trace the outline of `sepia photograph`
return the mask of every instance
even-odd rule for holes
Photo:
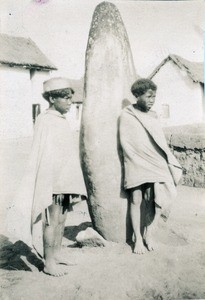
[[[143,0],[115,0],[111,1],[93,0],[0,0],[0,208],[0,300],[158,300],[205,299],[205,235],[205,108],[204,85],[204,48],[205,0]]]

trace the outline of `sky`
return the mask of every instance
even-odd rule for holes
[[[55,64],[58,69],[57,74],[75,79],[81,78],[84,74],[85,57],[85,53],[92,16],[96,5],[103,1],[95,0],[0,0],[0,27],[1,33],[6,33],[18,36],[30,37],[50,60]],[[140,76],[148,76],[159,63],[170,54],[175,54],[192,61],[204,61],[203,37],[204,29],[204,1],[129,1],[120,1],[109,1],[116,5],[119,10],[128,34],[134,60],[136,71]]]

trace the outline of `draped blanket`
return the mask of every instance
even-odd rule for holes
[[[162,207],[165,201],[166,195],[170,195],[166,199],[176,196],[176,190],[175,186],[178,182],[182,173],[181,167],[176,159],[169,149],[161,126],[156,116],[138,110],[132,105],[130,105],[124,109],[120,117],[120,124],[119,128],[120,134],[120,142],[123,150],[125,174],[124,181],[124,188],[129,189],[141,185],[141,184],[150,182],[155,183],[155,201]]]
[[[87,195],[83,177],[80,165],[79,152],[78,146],[71,130],[65,117],[56,111],[48,110],[39,116],[36,122],[33,143],[26,171],[16,195],[8,215],[9,221],[9,230],[15,236],[29,245],[33,245],[37,252],[43,257],[43,253],[42,222],[44,218],[45,209],[52,204],[52,194],[72,194]]]

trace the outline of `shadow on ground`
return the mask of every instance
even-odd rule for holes
[[[32,252],[32,248],[28,247],[25,243],[20,240],[14,243],[10,242],[8,237],[4,235],[0,235],[0,269],[18,271],[22,270],[23,271],[28,271],[32,272],[32,268],[28,265],[32,265],[40,271],[42,271],[44,267],[44,264],[42,260],[38,258],[36,254]],[[77,226],[69,226],[65,227],[64,237],[72,241],[76,241],[76,237],[79,232],[89,227],[93,227],[91,222],[84,222]]]
[[[40,271],[42,271],[44,266],[43,262],[30,250],[33,250],[29,247],[23,242],[19,240],[13,244],[6,236],[2,235],[0,235],[0,268],[6,270],[14,270],[18,271],[22,270],[27,271],[32,271],[30,267],[24,262],[23,258],[25,258],[30,264],[34,266]]]

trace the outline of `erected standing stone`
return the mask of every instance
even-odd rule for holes
[[[128,38],[122,19],[118,10],[114,4],[107,2],[102,2],[96,8],[93,15],[87,46],[85,64],[85,96],[82,117],[81,134],[80,138],[81,142],[81,154],[82,166],[89,197],[88,202],[89,209],[94,228],[107,240],[117,242],[125,242],[126,240],[129,221],[127,217],[127,207],[128,205],[126,196],[122,189],[122,181],[123,173],[121,161],[121,153],[119,148],[118,127],[118,121],[122,108],[134,101],[130,88],[132,84],[137,78],[134,67],[132,55]]]

